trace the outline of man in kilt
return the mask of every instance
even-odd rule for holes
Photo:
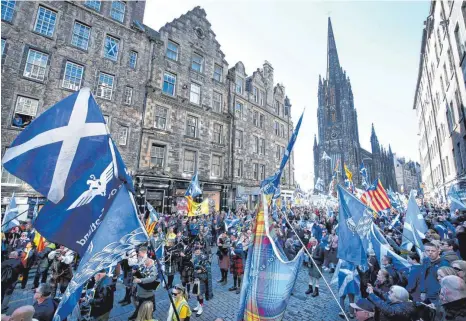
[[[243,255],[244,255],[243,248],[243,244],[237,240],[236,234],[232,234],[231,237],[230,260],[230,272],[232,273],[234,282],[233,286],[228,291],[236,291],[236,294],[239,294],[241,289],[241,283],[244,272]]]
[[[208,268],[210,268],[210,264],[208,256],[203,253],[200,246],[196,246],[193,257],[194,271],[193,278],[194,276],[194,282],[192,294],[197,296],[198,303],[196,307],[191,310],[197,312],[196,316],[199,316],[203,313],[204,297],[207,293],[208,283],[209,283],[208,276]]]
[[[192,251],[189,245],[189,237],[182,237],[182,248],[180,254],[180,271],[182,284],[187,290],[188,296],[189,300],[190,286],[193,281],[193,277],[194,267],[192,260]]]
[[[315,297],[319,295],[319,280],[322,276],[320,271],[321,271],[324,259],[324,252],[325,250],[322,244],[318,243],[316,239],[312,237],[309,242],[311,247],[312,259],[309,263],[309,273],[310,277],[309,286],[308,290],[304,293],[309,294],[313,292],[312,297]]]
[[[225,230],[222,230],[222,231],[217,241],[218,250],[217,253],[219,261],[219,265],[221,272],[222,278],[217,281],[223,285],[227,285],[228,270],[230,266],[230,258],[229,253],[228,253],[231,246],[230,245],[230,240],[227,235]]]
[[[172,288],[175,275],[178,270],[178,267],[180,259],[180,252],[182,248],[182,244],[180,243],[175,244],[175,238],[167,238],[167,245],[165,248],[164,260],[165,268],[165,273],[167,276],[167,284],[168,288]]]

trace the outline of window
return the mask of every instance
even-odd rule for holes
[[[447,121],[448,125],[449,133],[451,133],[453,129],[453,121],[451,113],[452,113],[452,112],[449,107],[447,103],[447,109],[446,113],[447,115]]]
[[[450,82],[447,71],[446,64],[444,63],[443,67],[445,78],[446,87],[448,88],[449,86],[449,82]]]
[[[253,122],[254,126],[260,127],[259,126],[259,112],[257,111],[253,111]]]
[[[447,174],[450,175],[450,173],[449,160],[448,156],[446,156],[445,165],[446,163]]]
[[[122,1],[112,1],[111,10],[110,14],[112,18],[113,19],[122,23],[123,23],[125,14],[126,4]]]
[[[235,109],[235,113],[237,116],[237,117],[241,118],[243,113],[243,104],[241,102],[237,101],[236,100]]]
[[[114,76],[106,73],[100,72],[99,76],[97,92],[97,97],[103,98],[106,99],[111,100],[112,98],[114,83]]]
[[[254,136],[254,150],[256,154],[259,154],[259,138],[256,136]]]
[[[131,105],[132,101],[133,92],[133,88],[129,86],[127,86],[125,87],[124,96],[124,103],[128,105]]]
[[[434,45],[436,56],[437,64],[439,62],[439,58],[437,44],[436,42]]]
[[[190,96],[190,102],[199,105],[200,103],[200,97],[201,87],[198,85],[194,83],[191,83]]]
[[[37,99],[27,98],[29,97],[18,96],[16,101],[15,112],[12,122],[12,126],[20,128],[23,128],[29,124],[35,117],[37,113],[39,101]]]
[[[280,124],[280,135],[281,137],[285,137],[285,133],[284,126],[283,124]]]
[[[62,87],[76,91],[80,89],[84,70],[84,67],[75,63],[67,61],[66,63],[65,70],[63,78]]]
[[[456,149],[457,153],[457,159],[458,169],[458,173],[462,173],[463,171],[463,166],[462,155],[460,145],[460,143],[457,143]]]
[[[5,47],[6,43],[6,40],[2,38],[1,41],[1,55],[3,59],[4,56]]]
[[[259,178],[259,164],[255,163],[253,165],[253,178],[254,180],[258,180]]]
[[[259,152],[261,155],[265,155],[265,139],[262,139],[262,137],[259,141],[259,145],[260,147]]]
[[[274,131],[276,136],[279,136],[280,134],[280,130],[279,123],[276,121],[274,121]]]
[[[191,65],[192,70],[194,70],[200,73],[204,72],[203,71],[203,58],[201,55],[194,53],[192,59],[192,67]]]
[[[173,96],[175,96],[176,82],[176,75],[169,73],[166,72],[164,75],[163,92],[166,94]]]
[[[243,160],[237,159],[236,162],[236,167],[235,176],[241,178],[243,175]]]
[[[264,106],[264,91],[260,90],[259,93],[259,104],[262,106]]]
[[[129,67],[132,69],[136,69],[138,54],[136,51],[130,51],[129,62]]]
[[[5,21],[11,22],[12,21],[15,9],[16,1],[10,0],[2,0],[1,3],[1,19]]]
[[[1,181],[2,185],[20,185],[24,182],[22,180],[11,174],[6,170],[2,167],[1,177]],[[3,5],[3,0],[2,3]]]
[[[223,67],[217,64],[215,64],[214,69],[214,79],[220,82],[222,82],[223,76]]]
[[[254,86],[253,89],[253,98],[255,103],[258,103],[259,101],[259,99],[258,88]]]
[[[240,130],[236,130],[235,133],[235,147],[238,148],[242,148],[243,146],[243,132]]]
[[[155,122],[154,126],[155,128],[165,130],[167,127],[168,109],[160,106],[156,106],[155,115]]]
[[[198,118],[190,115],[188,115],[187,118],[187,136],[194,138],[196,138],[198,134]]]
[[[453,101],[450,101],[450,110],[453,124],[456,124],[456,119],[454,110]]]
[[[463,119],[464,115],[463,116],[464,111],[464,107],[461,101],[460,95],[458,90],[456,88],[455,93],[455,98],[457,107],[458,115],[459,120]]]
[[[186,150],[184,152],[184,158],[183,171],[189,173],[193,173],[195,172],[196,162],[196,151]]]
[[[244,93],[243,92],[243,81],[244,81],[242,77],[236,76],[236,92],[240,94]]]
[[[215,143],[220,144],[222,143],[223,135],[223,127],[221,124],[215,123],[214,123],[213,127],[214,141]]]
[[[45,78],[46,70],[49,56],[46,54],[29,48],[26,64],[24,71],[23,76],[33,79],[43,81]]]
[[[280,145],[276,145],[276,152],[275,156],[277,160],[280,160],[281,156],[281,147]]]
[[[447,51],[448,58],[449,60],[450,73],[453,77],[454,71],[454,62],[452,54],[450,47]]]
[[[284,116],[290,116],[289,110],[289,106],[287,105],[285,105],[284,108]]]
[[[266,117],[262,114],[260,114],[259,119],[259,126],[260,128],[264,128],[265,118]]]
[[[265,178],[265,165],[260,165],[260,180],[264,180]]]
[[[441,42],[440,29],[440,25],[437,29],[437,37],[440,49],[440,53],[442,51],[443,45],[442,40]]]
[[[275,114],[279,116],[280,114],[280,104],[278,100],[276,100],[275,103],[274,107],[275,113]]]
[[[73,30],[72,41],[71,40],[72,45],[84,50],[87,50],[88,48],[90,36],[90,32],[91,28],[90,27],[85,25],[78,22],[75,22]]]
[[[445,87],[444,85],[443,78],[444,77],[440,76],[440,82],[442,91],[442,95],[445,96],[446,92],[445,91]]]
[[[179,47],[179,45],[174,42],[169,40],[167,46],[166,53],[166,57],[169,59],[176,61],[178,61]]]
[[[120,146],[125,146],[127,144],[128,134],[128,127],[121,126],[119,130],[119,134],[118,141]]]
[[[214,91],[213,94],[213,110],[216,112],[222,112],[222,111],[223,101],[222,103],[223,98],[222,94],[219,93]]]
[[[211,175],[215,177],[221,177],[221,166],[222,160],[221,156],[215,155],[213,155],[212,158],[212,170]]]
[[[101,1],[94,1],[86,0],[85,3],[86,6],[96,11],[100,12],[101,5]]]
[[[57,16],[56,12],[41,6],[39,6],[38,11],[35,27],[34,26],[34,31],[46,36],[51,37],[52,37],[54,32],[56,21],[56,16]]]
[[[153,144],[151,150],[151,167],[159,168],[163,168],[164,164],[165,147],[166,146]]]
[[[111,36],[107,35],[105,40],[104,53],[104,57],[114,61],[116,61],[118,57],[119,45],[119,39],[115,38]]]

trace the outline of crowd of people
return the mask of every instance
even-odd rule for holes
[[[161,286],[170,291],[173,302],[168,313],[167,320],[188,320],[194,315],[199,316],[205,312],[204,300],[214,300],[213,282],[217,282],[239,296],[249,247],[253,239],[255,212],[241,207],[234,211],[220,212],[194,217],[183,215],[162,215],[149,241],[130,253],[111,271],[101,270],[87,283],[78,308],[77,319],[107,321],[114,306],[134,304],[134,310],[128,320],[152,320],[156,304],[155,290]],[[393,210],[374,219],[386,237],[392,251],[407,259],[412,266],[408,269],[397,269],[392,262],[393,257],[388,254],[378,259],[371,248],[367,253],[368,266],[357,267],[358,286],[348,287],[340,297],[339,303],[344,309],[346,296],[350,303],[345,316],[362,321],[370,320],[427,321],[466,320],[466,224],[466,215],[457,211],[450,216],[448,209],[424,204],[421,209],[429,228],[424,240],[422,258],[414,247],[410,252],[401,248],[404,213]],[[58,304],[79,262],[79,257],[72,251],[60,245],[46,242],[38,252],[34,241],[34,229],[29,222],[2,234],[2,313],[8,309],[9,300],[18,283],[26,290],[30,268],[37,267],[31,287],[34,292],[33,306],[23,306],[14,311],[11,318],[18,314],[29,316],[40,321],[51,321]],[[305,294],[317,301],[322,277],[329,278],[338,271],[338,206],[299,206],[282,212],[279,208],[273,214],[273,227],[279,243],[288,259],[292,260],[304,245],[307,251],[303,265],[309,275],[309,284]],[[124,284],[125,295],[118,303],[113,302],[118,280]],[[220,280],[212,280],[212,262],[215,258],[218,262],[221,276]],[[397,215],[401,223],[394,228],[392,222]],[[190,306],[188,299],[195,298],[196,304]],[[181,283],[174,284],[177,274]]]

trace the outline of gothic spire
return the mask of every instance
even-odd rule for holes
[[[331,20],[329,16],[328,21],[328,32],[327,65],[327,79],[331,82],[336,80],[339,73],[341,69],[339,62],[337,50],[334,35]]]
[[[315,150],[318,146],[317,142],[316,135],[314,135],[314,148]]]

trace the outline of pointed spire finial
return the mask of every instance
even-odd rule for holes
[[[338,56],[333,29],[330,16],[328,18],[328,32],[327,55],[327,79],[330,81],[337,78],[341,71],[341,68],[339,62]]]

